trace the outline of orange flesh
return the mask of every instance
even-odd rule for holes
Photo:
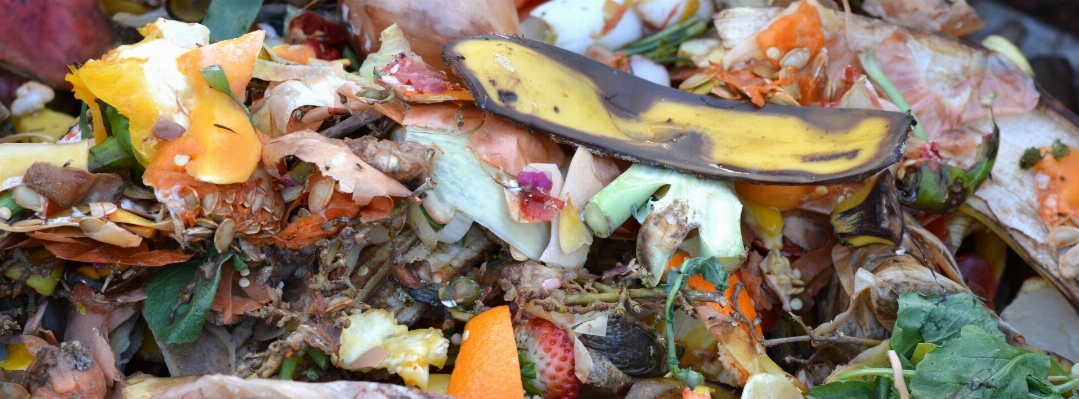
[[[775,47],[780,51],[779,56],[775,59],[767,58],[774,67],[778,67],[781,59],[789,51],[796,48],[807,48],[810,52],[810,60],[816,56],[825,43],[820,17],[816,8],[807,2],[803,2],[794,13],[779,18],[757,36],[757,43],[762,52],[767,54],[768,49]]]
[[[796,208],[821,197],[816,192],[816,186],[791,186],[769,185],[761,185],[746,183],[735,183],[735,188],[737,195],[741,198],[782,211]]]
[[[447,393],[452,396],[464,399],[480,399],[523,398],[523,391],[516,345],[511,318],[508,306],[501,306],[486,311],[474,317],[466,324],[462,339],[461,348],[456,360],[450,379]]]
[[[1037,184],[1040,207],[1039,211],[1046,224],[1053,226],[1063,223],[1071,218],[1079,207],[1079,165],[1079,156],[1072,154],[1062,157],[1059,161],[1050,156],[1046,156],[1034,166],[1035,179],[1045,179],[1041,175],[1048,177],[1048,183],[1043,190],[1041,183]],[[1050,151],[1049,147],[1044,147],[1039,150],[1045,154]]]

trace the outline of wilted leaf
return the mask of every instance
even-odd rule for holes
[[[940,345],[958,337],[964,326],[973,325],[1002,340],[1004,336],[997,327],[997,323],[973,295],[967,292],[951,295],[943,300],[938,296],[923,296],[913,292],[906,292],[899,297],[899,307],[898,316],[891,339],[891,348],[904,357],[909,359],[918,343],[924,342]]]
[[[1052,392],[1043,392],[1050,384],[1045,380],[1049,374],[1051,361],[1048,355],[1038,354],[1010,346],[999,335],[990,333],[975,325],[967,325],[961,329],[961,336],[928,353],[923,361],[917,367],[915,376],[910,380],[910,389],[913,396],[920,399],[949,398],[1014,398],[1027,397],[1033,387],[1037,393],[1045,395]],[[1030,387],[1027,382],[1030,378],[1040,383]]]
[[[410,195],[410,190],[395,180],[383,174],[352,153],[351,149],[340,140],[329,139],[312,131],[300,131],[280,137],[266,144],[263,149],[262,158],[268,172],[276,177],[281,178],[276,166],[284,157],[292,155],[302,160],[316,165],[322,174],[332,177],[338,182],[336,190],[352,194],[352,200],[361,205],[366,205],[375,197],[383,196],[404,197]]]
[[[206,11],[206,16],[201,23],[210,29],[211,40],[215,42],[236,38],[246,33],[257,17],[264,0],[213,0]]]
[[[232,256],[226,255],[213,260],[199,258],[177,266],[162,269],[155,272],[146,288],[147,297],[143,312],[148,325],[158,341],[164,344],[174,344],[191,342],[198,338],[201,332],[214,298],[221,275],[221,264]],[[181,293],[196,275],[205,262],[214,262],[211,279],[199,279],[190,295],[188,302],[181,303],[177,306]]]
[[[135,247],[125,248],[107,244],[86,238],[73,238],[61,237],[51,233],[39,232],[31,232],[30,235],[41,242],[55,256],[62,259],[91,263],[120,263],[135,266],[161,266],[183,262],[189,260],[193,255],[173,250],[150,250],[145,242]]]
[[[818,386],[811,389],[808,398],[811,399],[829,399],[862,398],[897,399],[901,397],[894,387],[894,382],[892,378],[879,376],[875,379],[870,381],[838,381]]]

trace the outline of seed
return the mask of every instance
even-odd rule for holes
[[[470,331],[466,329],[462,335],[461,338],[461,342],[462,342],[466,341],[469,337],[470,333]]]
[[[827,195],[828,193],[828,188],[824,186],[817,186],[815,190],[815,194],[819,196]]]
[[[266,197],[264,195],[260,194],[256,194],[252,203],[250,207],[250,208],[253,212],[257,212],[262,207]]]
[[[210,229],[214,229],[218,227],[218,223],[217,223],[210,219],[206,218],[198,218],[195,222],[196,226],[201,226]]]
[[[1071,226],[1058,226],[1051,230],[1047,241],[1057,249],[1061,249],[1075,245],[1079,242],[1079,228]]]
[[[224,253],[228,249],[234,238],[236,223],[231,219],[226,218],[219,224],[214,237],[214,243],[215,247],[220,253]]]
[[[201,201],[201,205],[203,213],[210,214],[217,206],[218,194],[215,192],[211,192],[203,197]]]
[[[778,60],[782,54],[781,55],[781,50],[775,47],[771,47],[767,49],[765,54],[769,59]]]
[[[24,208],[37,211],[42,209],[41,196],[34,190],[24,185],[20,185],[12,189],[12,198],[15,202],[15,203]]]
[[[250,275],[250,268],[246,268],[244,269],[239,271],[239,274],[243,277],[248,277],[246,276]]]
[[[250,280],[245,277],[240,279],[239,279],[238,283],[241,288],[246,288],[250,286]]]
[[[311,186],[308,202],[308,209],[313,213],[318,213],[322,211],[327,207],[332,195],[334,191],[334,181],[330,179],[325,179],[317,182]]]
[[[243,233],[247,235],[251,235],[256,234],[259,230],[260,229],[259,225],[251,223],[243,231]]]
[[[151,132],[155,138],[166,141],[171,141],[181,136],[186,130],[183,126],[171,121],[162,119],[157,122],[153,127]]]
[[[803,302],[798,298],[794,298],[790,301],[789,305],[791,309],[796,311],[801,309],[803,306]]]
[[[117,206],[114,204],[106,202],[94,202],[89,204],[88,204],[91,214],[94,218],[103,218],[110,214],[114,213],[117,209]]]
[[[809,61],[810,53],[808,49],[804,48],[797,48],[789,51],[780,62],[780,66],[785,69],[792,66],[799,70],[806,66]]]
[[[178,154],[176,155],[175,155],[173,160],[175,165],[178,166],[182,167],[187,165],[187,164],[190,160],[190,156],[182,154]]]
[[[793,277],[797,279],[801,279],[802,275],[800,269],[793,269],[791,274],[792,274]]]
[[[6,220],[11,218],[12,214],[12,212],[10,208],[6,207],[0,207],[0,219]]]
[[[1079,244],[1069,249],[1060,259],[1058,266],[1061,276],[1065,279],[1074,279],[1079,276]]]

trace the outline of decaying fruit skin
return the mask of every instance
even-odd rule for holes
[[[884,111],[773,106],[757,107],[747,102],[728,101],[661,87],[588,58],[538,42],[495,35],[466,37],[452,41],[443,49],[443,61],[464,79],[480,108],[518,123],[535,128],[590,149],[632,161],[662,165],[694,174],[749,182],[779,184],[816,184],[863,179],[898,161],[913,118],[909,115]]]
[[[668,370],[663,348],[659,346],[652,335],[621,317],[611,317],[608,322],[605,336],[582,334],[579,338],[587,348],[604,356],[619,370],[628,375],[641,378],[658,377],[666,374]]]

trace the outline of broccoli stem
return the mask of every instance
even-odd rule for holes
[[[598,237],[609,237],[612,232],[632,216],[636,209],[645,206],[651,196],[669,180],[675,172],[671,170],[646,166],[641,164],[633,164],[632,166],[593,197],[585,206],[584,215],[585,222]]]

